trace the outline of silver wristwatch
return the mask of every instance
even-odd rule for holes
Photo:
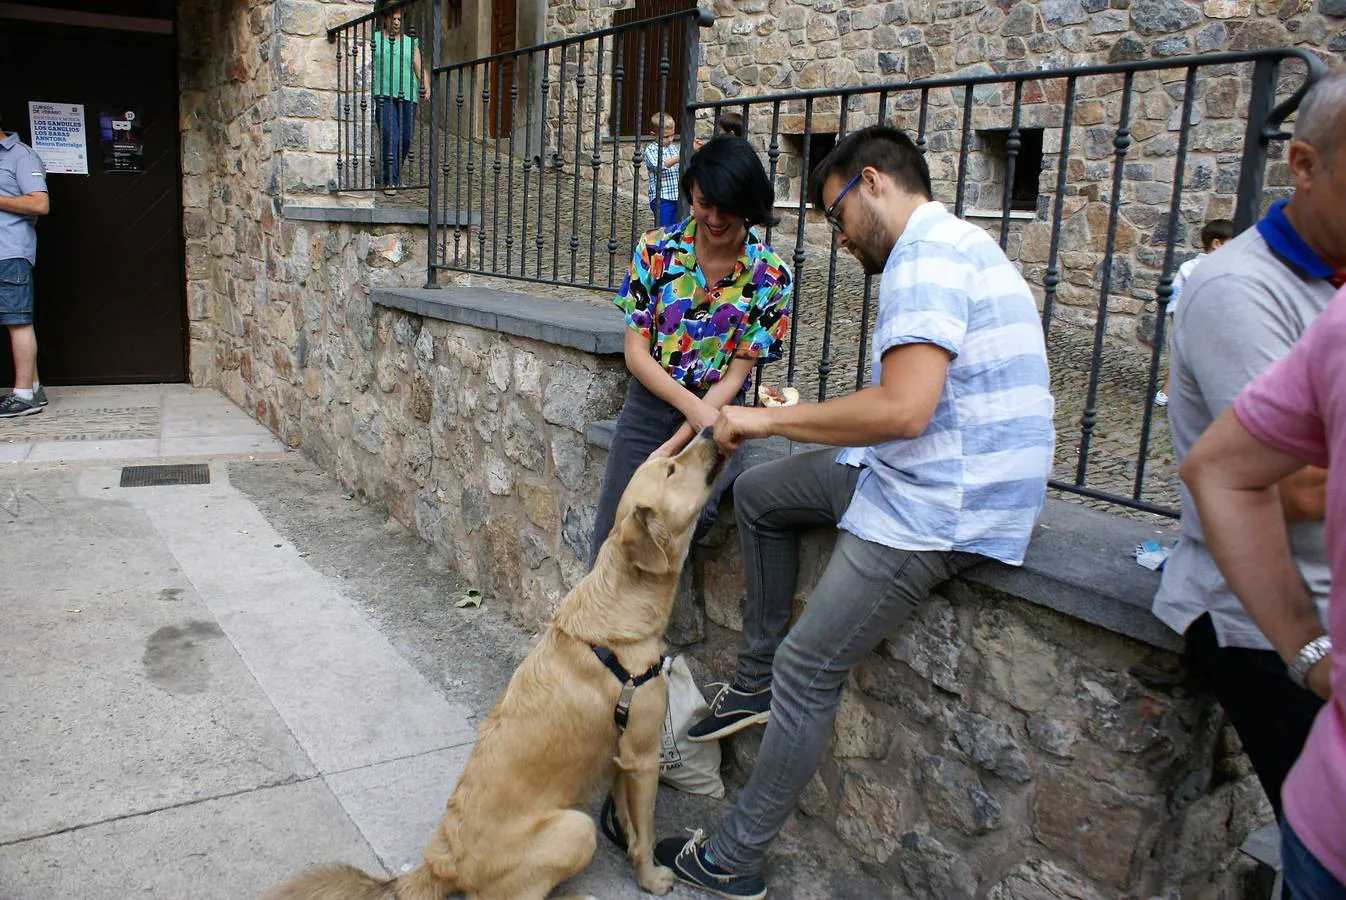
[[[1296,685],[1302,688],[1307,688],[1306,679],[1309,672],[1318,662],[1325,658],[1331,653],[1332,645],[1330,637],[1326,635],[1322,635],[1304,645],[1289,663],[1287,667],[1289,676]]]

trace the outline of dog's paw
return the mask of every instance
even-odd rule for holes
[[[647,874],[638,879],[641,887],[648,892],[658,895],[667,894],[675,884],[676,878],[672,870],[663,866],[652,866]]]

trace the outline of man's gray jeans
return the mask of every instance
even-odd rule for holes
[[[837,524],[848,507],[861,469],[834,462],[838,451],[829,449],[796,455],[746,470],[735,483],[735,510],[741,542],[746,594],[743,641],[735,683],[750,690],[772,687],[771,713],[754,769],[732,812],[708,844],[715,860],[739,875],[759,871],[765,851],[784,825],[796,801],[819,766],[831,733],[841,693],[849,671],[906,619],[937,585],[983,558],[968,553],[896,550],[838,530],[832,556],[797,623],[788,628],[796,581],[800,527]]]

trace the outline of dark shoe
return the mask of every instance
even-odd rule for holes
[[[40,413],[43,408],[36,402],[22,399],[13,393],[0,400],[0,418],[8,418],[24,416]]]
[[[750,726],[766,723],[770,717],[771,691],[770,687],[754,692],[749,692],[733,685],[724,685],[710,704],[710,715],[698,722],[689,729],[688,740],[692,742],[706,742],[728,736]]]
[[[763,900],[767,893],[761,874],[747,875],[738,875],[706,861],[705,837],[703,830],[697,829],[690,840],[672,838],[659,841],[654,850],[655,862],[671,869],[679,881],[716,895],[734,900]]]
[[[34,392],[34,402],[41,407],[45,407],[50,403],[43,387],[39,385]]]
[[[613,795],[609,793],[606,798],[599,819],[601,829],[604,835],[616,846],[624,852],[628,850],[628,841],[615,811],[615,803]]]

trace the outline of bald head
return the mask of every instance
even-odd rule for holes
[[[1311,88],[1300,105],[1296,118],[1293,140],[1303,141],[1313,146],[1325,161],[1332,161],[1338,141],[1346,140],[1346,82],[1346,72],[1337,72],[1324,77]]]

